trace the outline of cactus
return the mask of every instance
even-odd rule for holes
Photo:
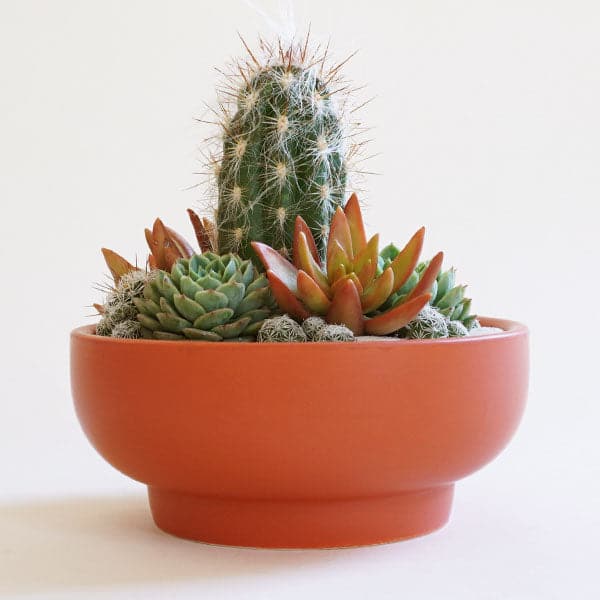
[[[126,320],[116,324],[112,329],[110,337],[128,339],[136,339],[142,337],[142,327],[138,320]]]
[[[462,337],[467,336],[469,331],[465,325],[460,321],[454,320],[448,322],[448,333],[449,337]]]
[[[114,288],[110,289],[102,309],[102,318],[96,326],[96,334],[101,336],[124,337],[131,338],[140,337],[141,331],[138,326],[132,327],[131,322],[136,320],[138,311],[135,305],[135,300],[142,297],[144,289],[148,282],[152,280],[154,274],[138,269],[134,269],[120,276]]]
[[[343,325],[334,325],[330,324],[318,330],[312,339],[312,341],[319,342],[343,342],[354,341],[354,335],[352,331]]]
[[[301,326],[287,315],[282,315],[264,321],[258,333],[257,338],[257,342],[273,342],[277,343],[286,342],[307,342],[307,337]]]
[[[325,56],[317,58],[307,53],[308,38],[306,44],[275,48],[262,41],[261,48],[266,56],[261,62],[245,43],[252,60],[236,65],[242,79],[228,82],[228,88],[236,99],[230,111],[224,102],[225,118],[221,124],[222,158],[216,165],[218,192],[218,206],[216,211],[219,252],[236,252],[243,258],[254,258],[250,241],[264,242],[286,256],[290,256],[295,216],[302,215],[315,240],[318,253],[323,257],[326,241],[325,230],[336,208],[342,204],[345,197],[348,157],[358,148],[349,142],[351,136],[344,124],[343,109],[347,102],[336,102],[336,88],[345,88],[337,83],[340,65],[328,71],[324,70]]]
[[[261,242],[252,242],[252,246],[266,269],[274,297],[281,309],[300,321],[312,316],[323,316],[328,323],[345,325],[355,334],[388,335],[400,329],[415,317],[431,298],[429,291],[439,271],[443,257],[442,252],[434,257],[411,292],[399,299],[386,310],[381,310],[393,294],[401,288],[413,272],[418,261],[425,230],[420,229],[384,271],[378,274],[378,234],[367,241],[357,196],[353,194],[343,210],[338,206],[332,220],[328,239],[326,263],[322,266],[310,229],[299,215],[296,219],[293,244],[293,265],[272,248]]]
[[[447,338],[449,335],[447,319],[438,310],[427,304],[419,313],[416,317],[406,325],[402,332],[407,339],[426,339]]]
[[[302,327],[308,338],[308,339],[312,341],[318,332],[323,328],[327,326],[327,322],[320,317],[315,316],[305,319],[302,323]]]
[[[238,256],[231,254],[220,256],[210,252],[194,256],[188,259],[181,258],[173,265],[170,274],[162,270],[155,271],[156,275],[144,288],[143,297],[133,299],[138,312],[137,318],[143,326],[143,333],[156,339],[167,340],[184,339],[214,341],[254,337],[260,328],[264,319],[271,315],[268,281],[264,275],[260,275],[250,261],[242,261]]]
[[[471,306],[471,299],[465,297],[466,285],[455,285],[456,271],[452,268],[444,271],[440,271],[431,288],[432,297],[430,304],[451,321],[460,321],[469,331],[473,326],[477,316],[470,314]],[[407,281],[388,302],[389,306],[411,292],[416,286],[427,269],[429,261],[419,263]],[[400,252],[394,244],[390,244],[381,251],[378,268],[380,272],[388,267]]]

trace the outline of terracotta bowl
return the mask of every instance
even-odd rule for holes
[[[483,319],[484,325],[502,327],[503,333],[480,337],[417,341],[376,341],[353,343],[258,344],[122,340],[94,336],[94,326],[77,328],[71,335],[72,389],[77,415],[90,442],[107,461],[128,476],[147,485],[153,518],[160,529],[181,537],[213,543],[257,547],[340,547],[388,542],[422,535],[443,526],[449,518],[455,481],[479,469],[497,455],[513,435],[525,406],[528,381],[528,334],[525,326],[507,320]]]

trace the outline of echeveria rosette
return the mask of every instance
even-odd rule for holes
[[[271,306],[272,301],[267,278],[258,272],[250,260],[243,261],[238,255],[228,254],[220,256],[211,252],[207,252],[201,255],[195,254],[190,259],[180,258],[173,266],[170,273],[158,269],[154,278],[144,289],[143,298],[135,298],[135,305],[139,311],[138,319],[146,331],[147,337],[165,340],[189,339],[193,340],[216,341],[255,337],[263,322],[272,313]]]
[[[252,246],[265,267],[274,297],[282,311],[301,321],[313,316],[322,316],[328,323],[345,325],[356,335],[389,335],[408,324],[431,299],[430,289],[436,279],[443,257],[442,252],[435,256],[411,292],[389,309],[383,309],[389,299],[401,289],[416,268],[423,243],[424,229],[418,230],[390,264],[382,271],[378,272],[378,234],[367,240],[358,198],[353,194],[344,208],[338,207],[331,222],[326,252],[326,263],[322,264],[310,229],[301,217],[296,218],[293,242],[293,264],[265,243],[253,242]]]
[[[431,296],[430,305],[435,308],[450,321],[460,321],[469,331],[476,321],[476,315],[470,314],[472,300],[465,297],[466,285],[456,285],[456,272],[454,268],[439,272],[431,288]],[[390,308],[410,294],[426,272],[430,262],[426,261],[419,263],[408,279],[398,291],[390,297],[383,308]],[[381,251],[379,259],[378,271],[383,272],[396,258],[401,251],[394,245],[390,244]]]

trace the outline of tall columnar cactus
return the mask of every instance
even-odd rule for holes
[[[240,84],[232,93],[237,97],[235,106],[222,123],[223,152],[221,162],[217,165],[218,187],[217,227],[219,253],[236,252],[246,259],[253,256],[250,241],[263,242],[290,257],[295,218],[299,214],[308,225],[315,239],[319,253],[323,258],[328,225],[337,207],[344,203],[347,174],[347,157],[352,147],[347,142],[349,136],[343,124],[342,111],[334,96],[339,66],[329,72],[323,69],[324,57],[319,61],[308,55],[306,45],[275,51],[261,43],[268,57],[261,63],[249,49],[251,60],[242,66]]]

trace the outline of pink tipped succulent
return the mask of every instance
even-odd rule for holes
[[[418,230],[387,269],[378,274],[378,234],[367,240],[357,195],[353,194],[344,209],[338,207],[331,222],[328,240],[325,265],[321,262],[313,236],[307,224],[299,215],[296,219],[293,240],[293,264],[271,247],[261,242],[252,242],[252,246],[267,271],[273,295],[282,311],[300,320],[316,315],[322,316],[329,323],[346,325],[356,335],[388,335],[403,327],[415,317],[431,298],[430,290],[441,267],[443,256],[441,252],[433,258],[417,284],[407,296],[386,311],[380,310],[390,296],[399,290],[408,279],[417,265],[423,242],[424,228]]]

